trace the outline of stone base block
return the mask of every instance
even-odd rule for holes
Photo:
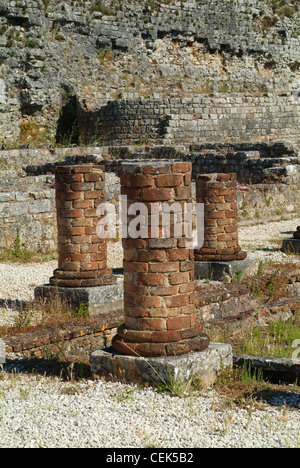
[[[257,273],[258,269],[259,261],[247,257],[245,260],[239,261],[223,261],[219,262],[201,261],[195,261],[195,279],[208,279],[215,281],[221,281],[224,277],[229,276],[232,278],[236,277],[239,271],[241,271],[243,277],[253,275]]]
[[[300,251],[300,239],[299,239],[293,238],[295,239],[288,239],[283,241],[282,249],[280,249],[284,252],[293,254],[294,253],[299,253]]]
[[[106,380],[137,384],[147,384],[154,386],[165,383],[169,385],[176,381],[187,382],[193,377],[200,379],[206,387],[213,385],[217,377],[222,369],[233,366],[233,357],[231,345],[219,343],[211,343],[205,351],[192,353],[184,355],[172,357],[138,357],[118,354],[113,348],[109,348],[97,351],[91,354],[90,361],[90,367],[94,378],[103,378]]]
[[[233,359],[234,367],[243,367],[246,365],[247,369],[259,369],[263,374],[264,378],[273,383],[281,383],[300,384],[300,361],[291,359],[261,356],[241,355],[233,354]]]
[[[87,288],[71,288],[52,286],[50,284],[39,286],[34,290],[35,299],[50,299],[58,295],[73,308],[77,308],[81,304],[85,304],[90,307],[98,307],[106,304],[107,303],[116,302],[123,299],[123,283],[122,279],[118,279],[116,282],[110,285]]]

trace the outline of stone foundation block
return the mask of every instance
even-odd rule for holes
[[[142,384],[149,384],[153,386],[166,383],[169,385],[176,381],[183,381],[187,382],[193,377],[201,379],[203,385],[208,386],[213,385],[217,377],[222,369],[233,366],[233,357],[231,345],[219,343],[210,343],[209,347],[202,351],[179,356],[159,357],[146,357],[122,355],[116,352],[113,348],[109,348],[97,351],[91,354],[90,361],[90,367],[94,378],[104,378],[105,380],[120,381],[125,383]]]
[[[283,252],[292,254],[300,252],[300,239],[292,238],[294,239],[289,239],[283,240],[282,250]]]
[[[244,259],[246,260],[238,261],[223,261],[219,262],[199,261],[195,261],[195,279],[208,279],[215,281],[220,281],[224,279],[224,277],[228,276],[232,278],[236,277],[237,273],[242,271],[242,277],[244,277],[256,274],[258,270],[259,262],[258,260],[249,258]]]
[[[113,302],[119,301],[123,299],[123,282],[120,278],[114,284],[88,288],[75,288],[59,287],[48,285],[37,286],[34,291],[35,299],[45,299],[50,300],[56,296],[59,295],[61,299],[67,302],[72,308],[76,308],[80,306],[80,304],[85,304],[90,307],[98,307]]]

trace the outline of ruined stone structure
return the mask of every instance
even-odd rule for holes
[[[237,181],[236,174],[232,173],[226,174],[214,173],[216,174],[204,174],[198,175],[196,183],[196,198],[198,203],[203,203],[205,212],[204,217],[204,244],[202,248],[195,251],[195,260],[200,261],[230,261],[243,260],[247,257],[246,253],[241,251],[241,248],[238,243],[237,201]]]
[[[191,238],[184,236],[177,238],[174,234],[175,218],[168,237],[162,235],[165,226],[161,218],[154,224],[154,233],[148,221],[148,215],[158,212],[159,202],[171,205],[176,203],[183,208],[184,203],[191,201],[191,164],[178,161],[148,161],[148,162],[123,163],[121,181],[122,185],[121,194],[128,197],[128,211],[134,203],[143,204],[148,210],[148,214],[142,213],[145,218],[142,229],[142,239],[124,238],[124,302],[125,324],[118,329],[118,334],[113,341],[114,350],[126,355],[155,356],[173,356],[206,349],[209,344],[209,340],[196,325],[194,298],[194,269],[193,250],[186,244]],[[128,213],[127,228],[133,218]]]
[[[300,251],[300,226],[298,226],[296,231],[293,234],[293,238],[284,240],[283,243],[282,247],[282,251],[293,254],[295,253],[299,253]]]
[[[195,93],[191,96],[182,96],[172,93],[168,96],[141,98],[135,94],[130,98],[111,101],[104,103],[98,93],[77,96],[76,116],[78,123],[78,132],[80,140],[83,144],[89,144],[96,143],[106,145],[150,144],[154,145],[165,144],[174,146],[179,145],[229,142],[272,143],[283,141],[299,146],[300,142],[298,129],[300,125],[300,100],[296,103],[291,93],[269,93],[253,95],[249,94],[218,94],[206,95]]]
[[[136,140],[145,142],[145,138],[167,136],[166,141],[188,135],[188,131],[201,130],[202,138],[211,137],[216,129],[214,125],[223,126],[220,138],[228,131],[229,137],[238,142],[240,137],[254,137],[259,133],[255,125],[262,128],[261,137],[274,141],[298,136],[294,130],[300,122],[291,99],[293,91],[299,88],[299,12],[297,0],[284,3],[267,0],[253,0],[249,2],[236,0],[140,1],[91,0],[90,2],[46,0],[0,0],[0,76],[3,81],[0,99],[0,144],[33,143],[35,138],[44,143],[78,143],[78,125],[81,129],[85,124],[79,113],[91,111],[90,120],[100,117],[101,128],[91,136],[113,143],[112,130],[116,135],[116,140],[128,141],[127,130],[133,136],[139,119],[143,130],[154,121],[150,132],[138,134]],[[95,107],[93,93],[99,96]],[[110,117],[118,114],[114,125]],[[245,116],[248,112],[254,117],[249,120]],[[217,107],[221,110],[222,120],[216,111]],[[128,127],[123,123],[128,116]],[[214,98],[211,93],[223,95]],[[233,122],[239,126],[234,131]],[[139,100],[150,97],[144,102]]]
[[[54,271],[54,277],[49,280],[52,286],[73,288],[101,286],[111,284],[115,281],[111,270],[107,270],[107,241],[99,237],[96,231],[100,216],[97,209],[100,204],[105,202],[105,173],[102,167],[88,164],[73,166],[57,166],[56,171],[56,200],[58,235],[58,269]]]

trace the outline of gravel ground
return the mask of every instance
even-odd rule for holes
[[[123,385],[118,383],[88,382],[81,384],[62,383],[59,379],[31,376],[6,375],[0,383],[0,448],[7,448],[136,448],[299,448],[300,411],[266,405],[263,409],[228,409],[225,402],[212,390],[194,397],[180,398],[164,394],[158,394],[152,389],[139,389],[134,386]]]
[[[0,371],[0,448],[35,448],[40,447],[55,448],[92,447],[115,448],[194,448],[198,447],[231,448],[300,448],[300,405],[299,394],[293,393],[293,386],[288,400],[274,395],[273,400],[257,409],[228,408],[225,398],[217,394],[215,390],[204,392],[195,397],[179,398],[164,394],[158,394],[152,389],[142,389],[118,383],[105,383],[101,381],[80,383],[66,383],[55,377],[51,378],[22,374],[22,367],[19,374]],[[12,265],[0,264],[0,296],[1,300],[27,301],[32,299],[34,287],[48,282],[57,264],[53,261],[45,264]],[[240,245],[252,255],[265,260],[291,261],[291,258],[278,251],[280,241],[290,235],[300,223],[300,219],[240,228]],[[109,265],[120,269],[122,253],[120,242],[109,245]],[[17,312],[10,305],[0,309],[0,325],[14,322]],[[293,260],[299,261],[299,257],[292,256]]]

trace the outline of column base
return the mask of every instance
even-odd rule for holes
[[[124,355],[117,352],[112,348],[99,350],[91,354],[90,361],[90,367],[94,378],[103,378],[109,381],[119,381],[123,383],[130,383],[142,385],[147,384],[156,387],[160,384],[166,384],[171,386],[175,382],[189,382],[193,378],[200,379],[203,385],[208,387],[214,384],[222,369],[233,366],[233,357],[231,345],[219,343],[211,343],[204,351],[196,352],[192,352],[186,355],[162,357],[141,357]]]
[[[200,328],[196,328],[185,330],[176,333],[178,334],[177,341],[163,342],[158,341],[155,333],[149,331],[153,338],[153,342],[138,342],[123,338],[123,337],[118,334],[113,338],[112,345],[115,351],[125,355],[149,357],[176,356],[192,352],[203,351],[209,346],[210,340],[208,336],[201,332]],[[177,334],[173,331],[173,335]]]
[[[237,272],[242,272],[242,277],[253,275],[257,273],[258,269],[259,261],[255,259],[245,258],[244,260],[234,261],[222,261],[218,262],[212,261],[195,261],[195,278],[202,280],[209,279],[215,281],[221,281],[224,277],[228,276],[233,279],[239,273]]]
[[[292,239],[288,239],[283,241],[282,248],[282,252],[287,253],[293,254],[298,253],[300,252],[300,239],[294,238]]]
[[[76,308],[80,306],[80,304],[85,304],[89,307],[98,307],[108,303],[123,300],[123,281],[114,277],[114,281],[110,284],[94,287],[70,288],[66,287],[54,286],[50,284],[39,286],[34,290],[34,295],[37,300],[41,299],[52,300],[58,296],[64,301],[68,303],[71,308]]]
[[[66,271],[60,270],[54,270],[54,276],[50,280],[50,285],[55,287],[76,288],[90,288],[109,285],[115,283],[116,277],[112,274],[112,270],[105,270],[81,272]]]
[[[247,257],[247,253],[245,252],[239,251],[235,253],[229,254],[222,254],[208,253],[199,251],[195,253],[195,261],[203,261],[218,262],[237,261],[241,261],[246,259]],[[205,249],[208,250],[210,249]]]

